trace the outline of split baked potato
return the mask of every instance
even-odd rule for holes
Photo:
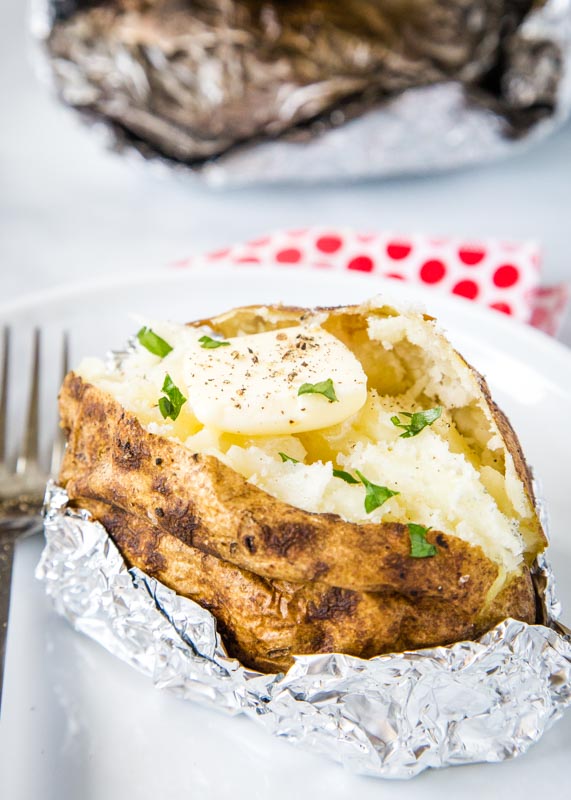
[[[249,667],[269,672],[287,669],[296,654],[340,652],[363,657],[473,638],[508,616],[534,623],[536,611],[530,568],[546,541],[536,511],[530,474],[513,428],[492,400],[485,380],[454,351],[431,317],[409,310],[398,310],[377,299],[361,306],[312,310],[274,306],[247,307],[188,324],[158,323],[142,328],[133,347],[114,368],[91,358],[66,377],[60,395],[61,420],[68,442],[60,476],[72,503],[88,510],[104,525],[127,561],[213,612],[228,652]]]

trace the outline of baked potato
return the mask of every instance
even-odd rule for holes
[[[59,478],[73,504],[89,510],[106,528],[127,561],[213,612],[228,652],[249,667],[269,672],[288,669],[296,654],[341,652],[362,657],[474,638],[507,616],[534,623],[536,611],[530,568],[546,541],[536,511],[530,474],[513,428],[492,400],[485,380],[450,346],[431,317],[409,310],[398,310],[377,299],[360,306],[312,310],[274,306],[247,307],[188,324],[156,323],[141,329],[131,349],[115,367],[89,358],[65,378],[60,397],[61,420],[68,442]]]

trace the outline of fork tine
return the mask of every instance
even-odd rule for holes
[[[10,329],[4,326],[2,340],[3,338],[0,392],[0,464],[5,463],[6,459],[6,430],[7,408],[7,390],[9,362],[10,338]]]
[[[38,461],[39,439],[39,390],[40,368],[40,330],[35,328],[32,362],[32,371],[28,410],[21,451],[17,461],[16,470],[17,474],[23,474],[31,468],[37,467]]]
[[[50,477],[57,477],[63,455],[65,444],[65,437],[61,428],[58,424],[52,447],[50,463]],[[63,333],[62,352],[62,381],[69,369],[69,336],[67,331]]]

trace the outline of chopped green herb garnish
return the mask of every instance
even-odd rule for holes
[[[349,473],[345,471],[337,469],[333,469],[333,476],[341,479],[350,484],[358,484],[361,482]]]
[[[331,402],[338,402],[338,399],[336,395],[332,379],[330,378],[327,380],[313,384],[307,383],[302,384],[298,391],[298,396],[311,393],[316,394],[320,394],[326,397]]]
[[[207,334],[198,339],[200,343],[202,348],[207,349],[215,349],[219,347],[225,346],[229,346],[231,342],[211,338]]]
[[[140,344],[153,354],[163,358],[170,353],[174,349],[168,343],[148,327],[142,327],[136,335]]]
[[[365,505],[365,509],[367,513],[370,513],[381,506],[391,497],[399,494],[399,492],[391,490],[386,487],[373,484],[359,471],[355,470],[358,477],[365,487],[366,488]]]
[[[409,555],[414,558],[421,558],[432,557],[437,554],[437,550],[436,546],[426,541],[426,535],[430,529],[417,524],[408,523],[411,550]]]
[[[282,452],[278,453],[281,458],[282,462],[284,462],[301,463],[296,459]]]
[[[411,413],[409,412],[399,412],[401,416],[407,418],[408,422],[404,422],[396,415],[391,417],[391,422],[397,427],[404,429],[404,433],[400,434],[401,438],[410,438],[419,434],[424,428],[433,424],[442,414],[442,407],[436,407],[428,410]]]
[[[163,418],[170,418],[174,421],[178,416],[182,407],[187,401],[176,385],[172,381],[171,377],[167,373],[161,390],[167,396],[159,397],[158,406]]]

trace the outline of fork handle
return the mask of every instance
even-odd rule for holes
[[[16,536],[11,534],[11,532],[6,533],[2,532],[0,539],[0,711],[1,711],[4,670],[5,662],[6,646],[10,599],[11,582]]]

